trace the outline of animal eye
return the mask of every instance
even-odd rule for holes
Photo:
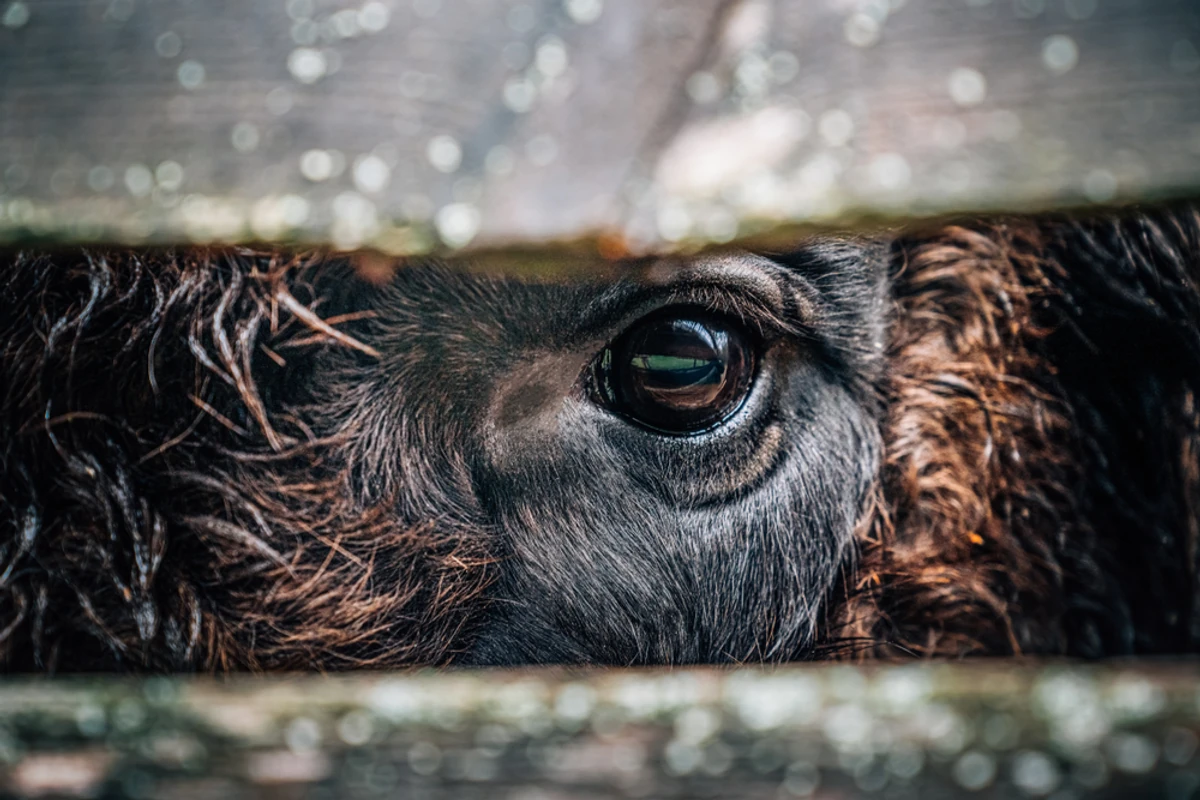
[[[615,411],[648,428],[671,434],[697,433],[716,426],[737,411],[746,398],[753,383],[757,358],[750,337],[734,322],[698,312],[654,316],[641,321],[604,350],[596,364],[596,383],[606,403]]]

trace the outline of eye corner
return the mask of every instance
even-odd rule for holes
[[[613,343],[606,344],[597,356],[588,364],[584,374],[587,395],[595,402],[604,407],[612,407],[616,401],[616,396],[612,384],[611,373],[614,359],[613,350]]]

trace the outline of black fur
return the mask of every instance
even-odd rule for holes
[[[1046,260],[1060,266],[1061,296],[1046,317],[1055,332],[1044,345],[1071,406],[1084,476],[1076,488],[1079,514],[1089,521],[1097,539],[1090,551],[1067,549],[1087,556],[1066,559],[1064,578],[1071,601],[1068,618],[1079,623],[1071,633],[1074,652],[1096,655],[1195,652],[1200,646],[1200,578],[1197,525],[1200,512],[1200,451],[1195,449],[1200,378],[1200,223],[1194,210],[1185,208],[1114,217],[1075,219],[1053,228],[1047,240]]]

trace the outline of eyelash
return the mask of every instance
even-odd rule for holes
[[[700,308],[711,314],[724,316],[737,321],[748,331],[756,334],[762,344],[786,336],[799,334],[804,329],[799,325],[790,323],[782,318],[763,301],[749,293],[731,292],[723,287],[707,287],[701,286],[696,294],[689,291],[690,296],[687,301],[677,305]],[[677,304],[672,302],[669,307],[674,308]]]
[[[694,284],[682,287],[663,287],[643,293],[632,302],[624,303],[626,310],[618,323],[604,326],[609,330],[606,348],[641,320],[659,313],[682,312],[689,308],[699,309],[708,314],[727,317],[738,322],[750,333],[754,334],[761,346],[768,347],[773,342],[789,337],[810,339],[814,336],[811,327],[802,320],[787,320],[769,306],[768,302],[751,292],[732,290],[726,286],[714,284]]]

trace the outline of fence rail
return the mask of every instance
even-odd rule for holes
[[[868,667],[810,665],[773,670],[424,672],[335,678],[300,677],[212,679],[192,678],[32,680],[0,684],[0,759],[7,796],[61,795],[146,798],[257,797],[595,798],[600,797],[936,797],[975,791],[986,797],[1192,797],[1200,786],[1200,693],[1195,662],[1088,665],[977,662]]]
[[[302,241],[372,247],[396,254],[590,240],[612,253],[730,239],[780,225],[990,209],[1020,210],[1189,195],[1200,191],[1200,11],[1192,0],[882,0],[795,2],[787,0],[401,0],[173,3],[126,0],[3,0],[0,11],[0,239],[142,243],[205,241]]]

